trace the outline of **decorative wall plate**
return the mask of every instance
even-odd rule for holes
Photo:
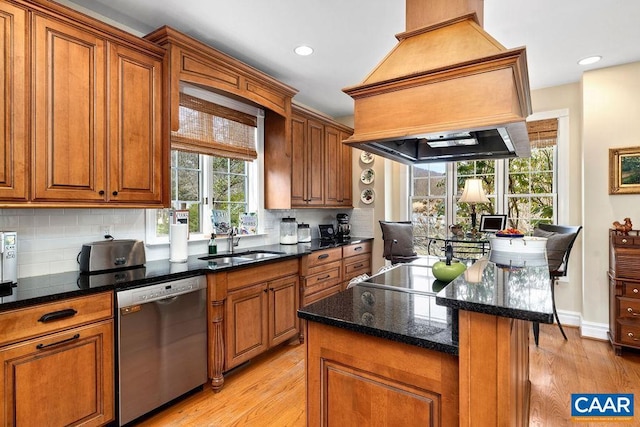
[[[362,202],[366,204],[371,204],[374,200],[375,198],[375,194],[373,190],[368,188],[362,191],[360,197]]]
[[[360,160],[365,164],[369,164],[373,162],[374,158],[374,155],[368,152],[364,151],[363,151],[360,156]]]
[[[375,173],[373,169],[369,168],[368,168],[364,170],[363,170],[360,177],[361,182],[365,184],[370,184],[374,181],[375,177]]]

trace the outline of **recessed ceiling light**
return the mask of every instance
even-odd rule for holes
[[[578,61],[578,64],[581,65],[587,65],[595,63],[601,60],[602,58],[602,56],[589,56]]]
[[[312,54],[313,52],[313,48],[310,47],[305,45],[303,45],[296,47],[294,50],[295,53],[301,56],[307,56]]]

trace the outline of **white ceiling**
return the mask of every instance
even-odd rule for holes
[[[395,34],[404,31],[404,0],[89,0],[68,0],[78,9],[86,8],[145,35],[165,23],[259,69],[300,91],[295,100],[336,117],[352,115],[354,101],[340,89],[360,83],[396,43]],[[585,70],[612,66],[640,60],[640,50],[636,44],[640,39],[640,0],[484,0],[484,28],[507,49],[526,45],[531,89],[536,89],[578,81]],[[310,57],[298,57],[292,50],[299,44],[308,44],[316,50]],[[604,57],[599,63],[585,67],[576,65],[580,58],[596,54]]]

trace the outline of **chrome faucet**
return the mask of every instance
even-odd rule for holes
[[[228,250],[230,254],[234,254],[234,247],[238,246],[239,245],[240,237],[236,237],[237,235],[237,227],[232,227],[229,231],[228,235],[227,236]]]

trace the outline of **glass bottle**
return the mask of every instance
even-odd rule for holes
[[[208,245],[208,253],[211,255],[217,254],[217,245],[215,240],[216,236],[216,234],[214,233],[212,233]]]

